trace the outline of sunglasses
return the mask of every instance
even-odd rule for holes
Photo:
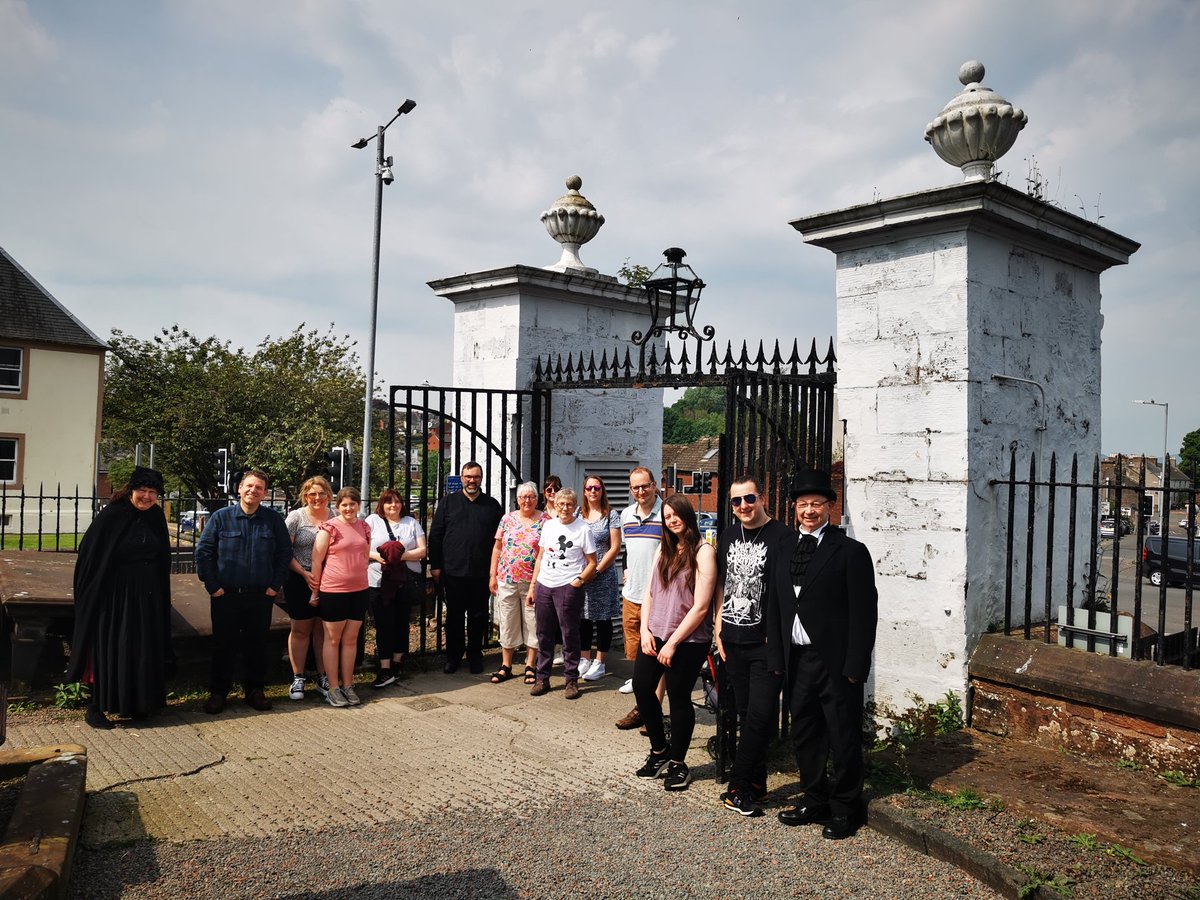
[[[589,485],[584,488],[585,492],[600,492],[604,489],[599,485]]]
[[[759,497],[755,494],[751,493],[743,496],[731,497],[730,502],[734,508],[738,508],[744,503],[747,505],[754,505]]]

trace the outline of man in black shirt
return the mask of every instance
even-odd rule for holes
[[[488,610],[490,561],[497,528],[503,514],[500,504],[481,490],[483,470],[479,463],[471,461],[461,468],[462,491],[446,496],[437,508],[429,534],[428,555],[432,578],[443,586],[445,595],[446,674],[457,671],[464,656],[464,616],[466,620],[466,638],[465,651],[470,671],[476,674],[483,672],[482,648],[488,625]]]
[[[716,645],[727,667],[728,683],[732,686],[741,728],[728,789],[721,798],[725,806],[747,817],[763,814],[757,803],[766,793],[766,751],[777,717],[782,674],[769,672],[764,621],[767,567],[774,549],[791,529],[767,515],[760,480],[749,474],[736,479],[730,487],[730,500],[735,521],[722,533],[718,547],[718,600],[715,628]]]

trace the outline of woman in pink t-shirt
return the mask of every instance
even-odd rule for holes
[[[317,607],[325,631],[324,660],[330,687],[327,701],[335,707],[354,706],[361,702],[353,689],[353,676],[358,636],[367,609],[369,551],[371,532],[368,525],[358,519],[360,496],[355,488],[344,488],[336,495],[337,516],[321,525],[313,549],[312,581],[314,585],[310,603]]]

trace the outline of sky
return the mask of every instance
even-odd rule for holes
[[[376,151],[349,146],[388,121],[406,97],[418,105],[386,132],[396,180],[384,193],[377,368],[382,384],[451,383],[452,304],[432,294],[428,280],[516,264],[550,266],[560,254],[539,221],[574,173],[607,223],[580,256],[605,274],[628,262],[655,266],[664,248],[679,245],[707,284],[697,320],[715,325],[718,339],[827,343],[835,330],[834,255],[804,243],[789,220],[960,181],[962,173],[939,160],[924,139],[924,127],[959,90],[958,69],[969,58],[986,64],[985,84],[1027,112],[1029,123],[999,167],[1001,180],[1023,190],[1031,164],[1040,171],[1048,201],[1142,243],[1130,263],[1103,275],[1103,451],[1161,454],[1164,410],[1133,403],[1144,398],[1170,403],[1168,449],[1200,425],[1200,393],[1195,389],[1200,228],[1200,3],[1183,0],[1040,0],[918,2],[605,2],[314,0],[105,0],[0,0],[0,244],[101,339],[116,329],[145,338],[172,324],[248,346],[306,323],[366,342],[369,322]]]

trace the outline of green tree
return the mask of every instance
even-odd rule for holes
[[[1200,428],[1188,433],[1183,439],[1177,462],[1177,464],[1190,479],[1193,472],[1200,473]]]
[[[352,340],[301,326],[282,338],[267,337],[252,351],[237,349],[212,337],[202,339],[175,325],[150,340],[141,340],[114,329],[107,363],[102,441],[110,457],[119,456],[140,441],[155,443],[155,465],[180,489],[210,497],[217,494],[213,451],[233,443],[238,467],[263,467],[277,487],[294,491],[306,476],[323,471],[327,448],[360,434],[365,381]]]
[[[716,436],[725,431],[725,416],[726,394],[725,387],[689,387],[679,400],[664,410],[663,443],[690,443],[704,436]]]

